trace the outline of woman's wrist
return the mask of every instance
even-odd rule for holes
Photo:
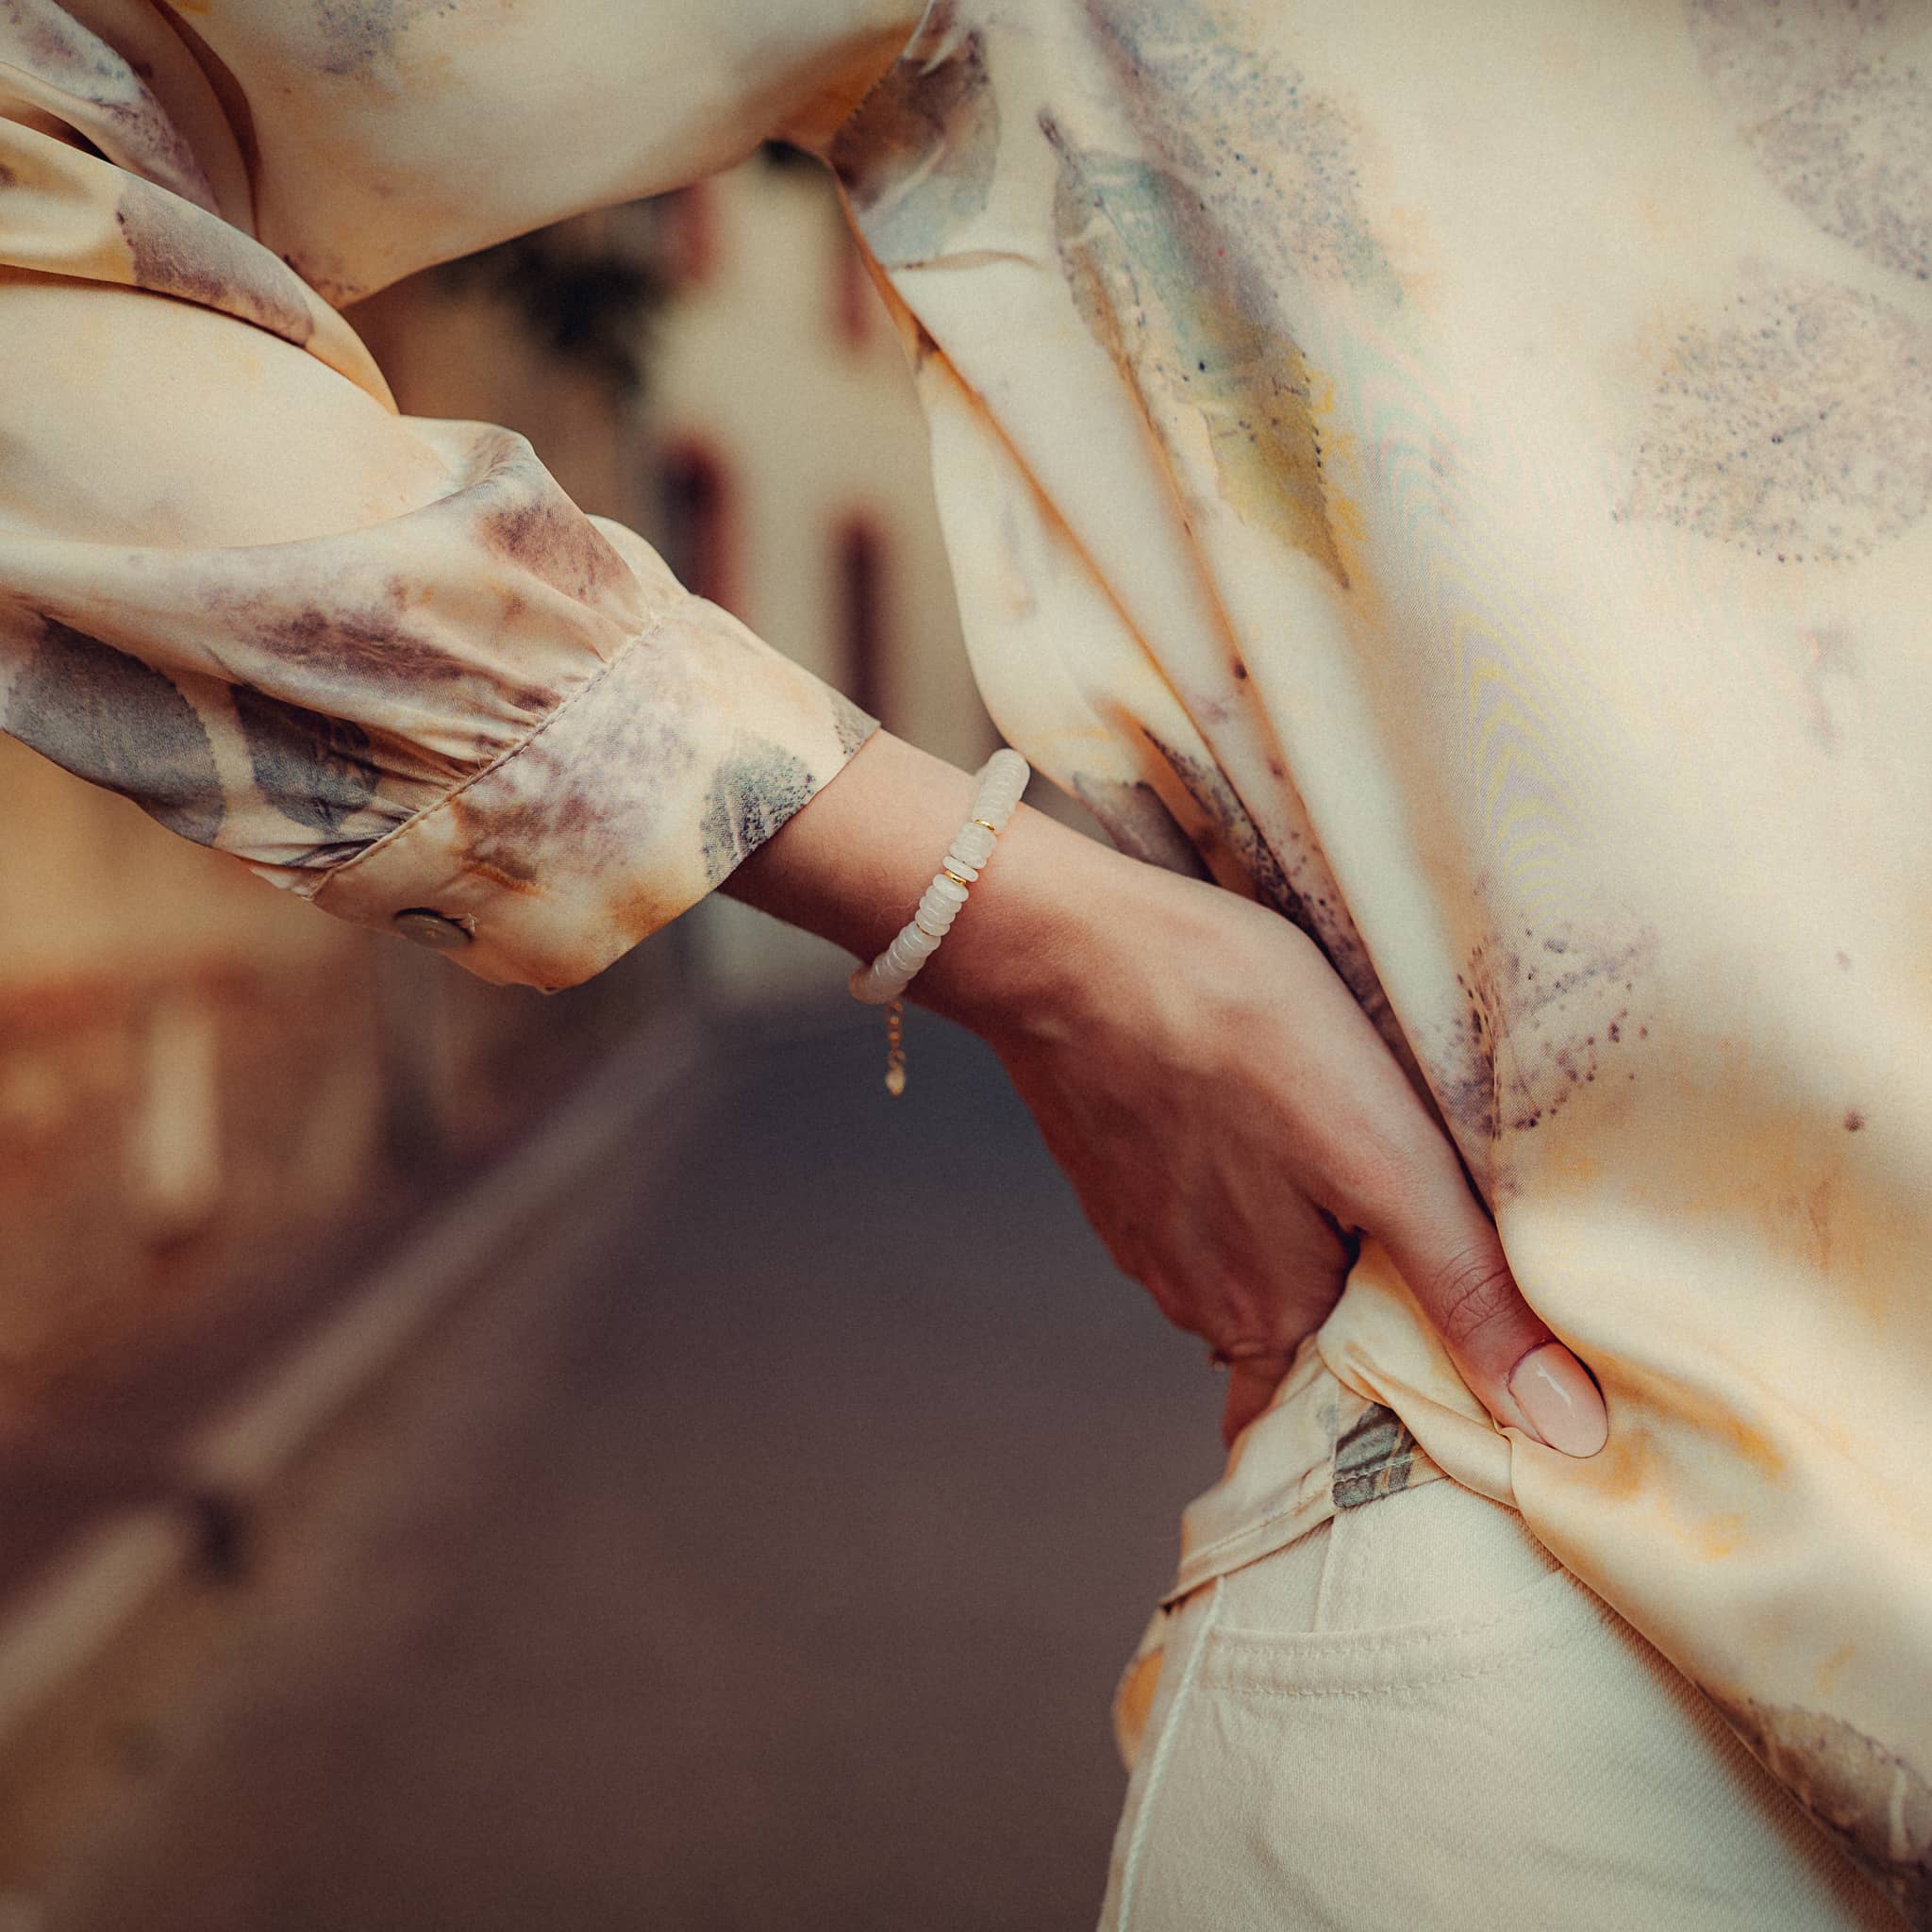
[[[945,942],[914,981],[908,997],[994,1042],[1025,1035],[1069,1031],[1080,1023],[1109,941],[1120,930],[1105,916],[1109,906],[1118,907],[1124,883],[1114,875],[1134,863],[1024,803],[1013,815]]]
[[[1090,997],[1098,951],[1120,933],[1140,865],[1024,805],[1016,810],[946,939],[914,980],[907,997],[989,1038],[1074,1026]],[[973,776],[881,732],[858,752],[843,772],[741,866],[724,891],[832,941],[864,959],[873,958],[908,919],[972,805]]]

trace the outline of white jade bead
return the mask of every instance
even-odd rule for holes
[[[896,995],[898,991],[879,972],[876,961],[868,966],[856,970],[848,981],[848,987],[854,997],[866,1004],[881,1005]]]
[[[883,1005],[899,998],[942,941],[968,898],[968,887],[976,880],[991,854],[997,835],[1015,809],[1031,774],[1024,760],[1009,749],[995,753],[982,770],[969,820],[955,836],[941,868],[922,896],[913,917],[869,965],[856,968],[847,983],[854,995],[867,1004]]]

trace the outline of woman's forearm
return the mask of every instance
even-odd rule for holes
[[[909,917],[970,808],[975,789],[972,775],[882,731],[858,751],[845,770],[739,868],[723,888],[728,894],[870,959],[886,945]],[[1016,811],[947,940],[913,981],[908,997],[983,1034],[1022,1017],[1047,1024],[1077,1005],[1098,965],[1094,946],[1108,905],[1120,907],[1142,868],[1024,805]]]

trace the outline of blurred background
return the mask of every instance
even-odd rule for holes
[[[14,828],[0,889],[0,1932],[307,1932],[307,1928],[1059,1928],[1093,1922],[1124,1777],[1108,1734],[1108,1696],[1172,1565],[1178,1508],[1218,1474],[1215,1384],[1102,1253],[988,1054],[924,1015],[910,1015],[911,1092],[887,1101],[878,1022],[844,998],[845,958],[717,896],[585,987],[553,998],[487,988],[420,950],[330,922],[0,739],[0,809]],[[578,504],[638,527],[681,575],[920,745],[972,766],[994,742],[967,672],[902,352],[819,169],[778,148],[709,184],[573,222],[412,279],[353,312],[408,412],[500,422],[525,433]]]

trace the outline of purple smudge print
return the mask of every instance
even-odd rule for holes
[[[2,721],[9,734],[81,778],[130,798],[167,828],[204,846],[215,842],[225,817],[221,782],[208,733],[194,708],[170,679],[140,659],[52,619],[42,619],[40,642],[10,687]]]

